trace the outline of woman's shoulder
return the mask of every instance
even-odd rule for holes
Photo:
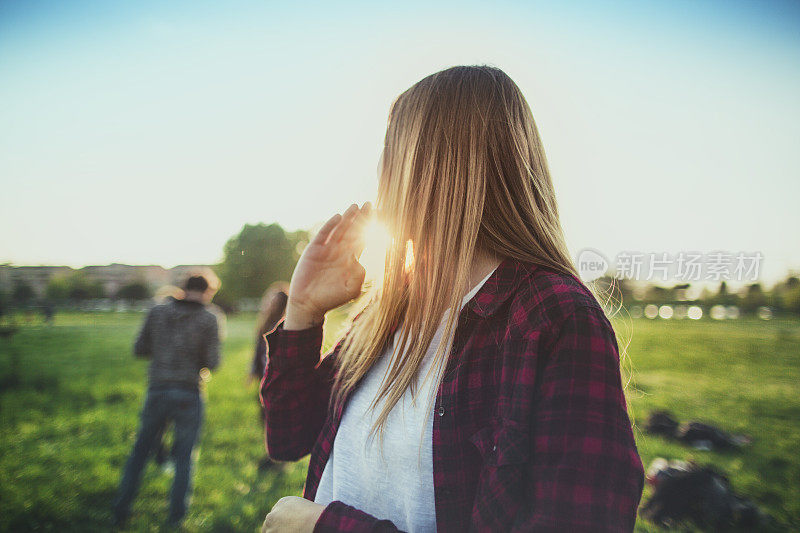
[[[516,289],[509,311],[507,336],[528,347],[521,352],[524,358],[529,354],[535,355],[554,350],[556,346],[581,347],[578,351],[584,360],[592,360],[595,367],[618,365],[618,347],[614,327],[590,289],[576,277],[540,267],[530,267],[530,273]]]
[[[528,328],[536,327],[551,330],[556,329],[572,316],[585,314],[606,317],[603,309],[589,288],[576,276],[556,271],[552,269],[532,264],[523,264],[527,274],[513,296],[509,310],[512,321]]]

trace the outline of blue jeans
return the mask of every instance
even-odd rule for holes
[[[114,508],[115,516],[123,518],[129,514],[131,505],[138,490],[142,474],[148,458],[154,447],[159,444],[163,427],[171,420],[174,424],[173,455],[175,462],[175,473],[170,498],[169,521],[180,521],[186,513],[191,486],[192,468],[192,451],[198,436],[202,422],[204,407],[199,391],[171,387],[153,388],[148,390],[141,416],[141,422],[133,449],[127,461]]]

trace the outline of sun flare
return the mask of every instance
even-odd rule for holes
[[[391,243],[391,236],[386,226],[374,218],[367,223],[364,229],[364,238],[365,246],[359,258],[359,262],[363,265],[366,271],[366,280],[371,280],[378,283],[383,282],[383,277],[386,253]]]
[[[410,238],[406,243],[405,270],[406,272],[410,272],[414,266],[414,251],[413,242]]]
[[[366,280],[370,280],[379,285],[383,283],[383,276],[385,268],[385,260],[387,252],[392,243],[392,239],[387,227],[377,219],[373,219],[364,227],[364,239],[365,245],[364,249],[359,257],[359,261],[366,270]],[[407,272],[413,268],[414,262],[414,255],[413,242],[409,239],[406,243],[405,268]]]

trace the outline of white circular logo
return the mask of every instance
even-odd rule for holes
[[[593,249],[587,248],[580,251],[577,257],[577,268],[581,279],[586,282],[593,281],[603,276],[609,270],[609,261],[598,251]]]

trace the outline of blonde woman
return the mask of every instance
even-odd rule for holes
[[[275,459],[294,460],[311,453],[303,498],[281,498],[264,520],[263,531],[632,531],[644,477],[626,409],[615,334],[600,305],[578,278],[566,248],[544,151],[530,110],[517,85],[499,68],[453,67],[425,78],[403,93],[391,107],[381,166],[376,211],[393,235],[382,285],[332,352],[320,358],[324,314],[360,295],[365,272],[356,259],[363,245],[360,234],[372,206],[353,206],[328,221],[305,250],[292,276],[285,320],[267,338],[270,359],[262,388],[269,452]]]

